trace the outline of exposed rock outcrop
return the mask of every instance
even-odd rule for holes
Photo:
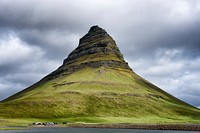
[[[79,46],[69,54],[69,56],[63,61],[63,65],[46,77],[50,79],[58,76],[65,75],[69,74],[76,71],[77,70],[87,67],[97,68],[103,66],[103,67],[118,68],[129,70],[131,70],[131,68],[129,67],[127,62],[125,62],[124,58],[112,37],[103,29],[98,26],[92,26],[87,34],[81,38],[79,42]]]

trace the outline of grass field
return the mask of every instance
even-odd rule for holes
[[[20,128],[32,126],[32,123],[35,122],[58,122],[59,124],[59,126],[68,126],[61,123],[66,122],[67,122],[70,124],[199,124],[199,120],[198,119],[196,120],[189,117],[185,117],[169,118],[163,118],[155,116],[148,116],[146,117],[135,118],[127,117],[81,117],[57,118],[46,119],[36,118],[26,118],[4,119],[0,119],[0,131],[1,129],[3,130],[10,129],[10,127],[22,127]]]
[[[67,121],[71,123],[200,123],[200,111],[197,109],[179,100],[158,88],[142,78],[128,70],[101,67],[99,68],[88,68],[82,69],[70,75],[61,77],[47,81],[42,81],[31,87],[19,93],[0,103],[0,126],[7,125],[11,126],[13,125],[24,126],[37,121],[53,121],[60,122]]]

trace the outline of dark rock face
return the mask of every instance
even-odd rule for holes
[[[97,26],[92,26],[87,34],[80,39],[79,45],[83,45],[85,43],[91,42],[95,40],[96,39],[100,38],[107,37],[109,36],[105,30],[101,28],[96,25]]]
[[[51,78],[53,78],[57,76],[63,75],[67,75],[71,73],[86,67],[96,68],[101,67],[119,68],[123,69],[130,70],[132,71],[127,62],[125,62],[124,58],[112,37],[103,29],[97,26],[92,26],[87,34],[82,37],[79,42],[79,46],[68,55],[68,57],[64,60],[63,65],[59,67],[56,71],[55,71],[46,77]]]
[[[79,44],[79,46],[73,51],[69,54],[68,58],[64,60],[64,64],[66,64],[70,61],[78,58],[92,54],[104,53],[105,54],[111,54],[111,53],[116,55],[120,60],[124,60],[122,55],[118,47],[117,47],[115,42],[109,34],[103,29],[97,26],[92,26],[94,27],[91,27],[88,33],[80,39]]]

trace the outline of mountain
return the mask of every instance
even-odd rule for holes
[[[0,118],[25,119],[37,118],[38,119],[53,119],[62,121],[99,123],[168,123],[181,122],[193,123],[200,122],[200,110],[176,98],[139,76],[129,67],[128,63],[124,60],[123,56],[112,37],[103,29],[97,26],[92,26],[88,33],[80,39],[78,47],[70,53],[68,57],[64,60],[62,65],[56,70],[45,77],[35,84],[20,92],[4,100],[0,104]]]

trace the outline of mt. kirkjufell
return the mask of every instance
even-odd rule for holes
[[[20,92],[0,102],[0,118],[11,119],[33,119],[31,118],[54,120],[61,121],[95,123],[176,123],[190,122],[194,123],[200,121],[200,110],[172,96],[146,80],[134,73],[127,63],[112,37],[103,29],[97,26],[92,26],[88,33],[80,39],[78,47],[70,53],[59,68],[35,84]]]
[[[62,74],[67,75],[71,73],[86,67],[95,68],[103,67],[127,69],[127,70],[131,70],[131,69],[125,61],[124,62],[123,56],[120,51],[115,42],[109,34],[104,30],[97,26],[93,26],[85,36],[80,39],[79,46],[73,51],[69,54],[68,58],[65,59],[62,66],[51,74],[46,77],[49,78],[54,78],[57,76],[61,76]]]

